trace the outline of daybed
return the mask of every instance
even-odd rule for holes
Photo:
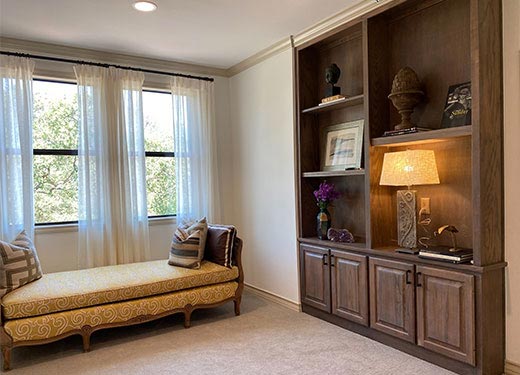
[[[105,328],[137,324],[180,312],[184,313],[186,329],[190,326],[190,315],[196,309],[214,307],[234,300],[235,314],[240,315],[240,305],[243,286],[243,273],[241,263],[242,242],[237,236],[234,241],[232,256],[232,267],[226,267],[207,261],[202,262],[200,269],[194,269],[172,266],[163,260],[48,274],[5,295],[2,300],[0,338],[3,360],[3,370],[10,370],[10,351],[13,347],[42,344],[58,340],[68,336],[78,334],[82,336],[84,352],[90,350],[90,337],[93,332]]]

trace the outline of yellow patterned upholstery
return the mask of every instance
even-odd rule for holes
[[[92,327],[96,327],[105,324],[122,323],[137,317],[145,315],[156,315],[179,308],[184,308],[187,304],[196,305],[207,305],[223,301],[234,296],[238,286],[238,282],[228,282],[219,284],[207,286],[133,300],[61,312],[45,315],[7,321],[4,325],[5,330],[12,338],[14,342],[47,339],[62,335],[72,331],[78,330],[87,325]]]
[[[13,291],[2,298],[3,315],[5,319],[13,319],[30,317],[115,302],[123,301],[224,282],[237,279],[239,273],[237,267],[229,268],[206,261],[202,262],[200,269],[190,269],[168,265],[166,260],[155,261],[103,267],[75,271],[46,274],[42,278]],[[103,312],[101,317],[93,319],[104,319],[109,317],[112,312]],[[42,320],[50,317],[41,317]],[[54,330],[56,327],[48,327]]]

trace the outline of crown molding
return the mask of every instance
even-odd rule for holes
[[[30,41],[12,38],[0,37],[0,49],[3,51],[18,52],[51,57],[58,57],[121,65],[128,65],[141,68],[155,70],[182,72],[200,74],[212,76],[220,76],[227,77],[226,69],[159,59],[150,58],[96,50]]]
[[[227,69],[226,74],[229,77],[233,76],[277,54],[293,47],[292,41],[292,37],[288,37],[253,55]]]
[[[297,47],[302,45],[351,21],[372,12],[377,9],[389,4],[397,2],[394,0],[364,0],[359,3],[351,7],[345,9],[323,20],[299,33],[294,36],[294,46]]]
[[[288,39],[285,39],[251,56],[239,63],[233,66],[227,70],[227,76],[231,77],[261,62],[274,55],[292,47],[298,47],[320,36],[329,32],[338,27],[359,17],[363,16],[387,5],[402,1],[400,0],[364,0],[359,3],[351,7],[345,9],[325,19],[293,36]]]

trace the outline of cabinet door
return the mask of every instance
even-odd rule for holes
[[[303,303],[330,313],[331,309],[330,292],[329,249],[305,245],[301,245],[300,252],[301,290],[302,302]]]
[[[417,266],[417,333],[418,345],[447,356],[474,365],[475,361],[475,345],[474,276],[461,273],[428,267]]]
[[[369,271],[370,285],[370,323],[372,328],[397,337],[410,342],[415,342],[415,307],[413,278],[414,274],[414,265],[406,263],[375,258],[370,258],[370,267]]]
[[[367,260],[366,256],[332,250],[330,262],[331,269],[332,297],[332,313],[346,319],[368,326],[368,291],[367,268]]]

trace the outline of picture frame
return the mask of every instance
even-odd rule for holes
[[[364,119],[323,127],[320,135],[321,157],[321,170],[326,171],[354,169],[359,169],[361,166],[361,159],[363,143],[363,139]]]

